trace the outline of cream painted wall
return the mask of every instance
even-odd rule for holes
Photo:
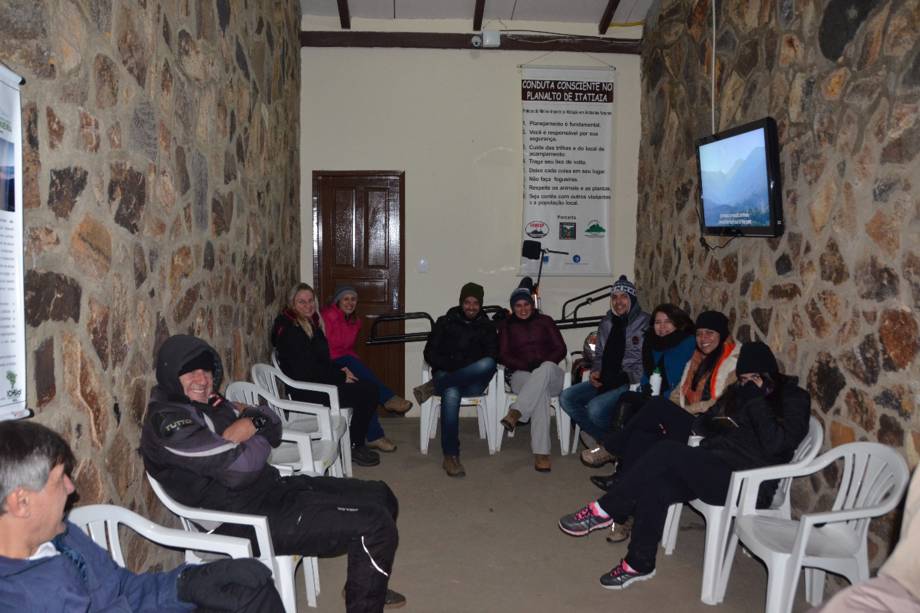
[[[312,171],[317,170],[405,170],[405,310],[430,312],[435,318],[456,303],[460,285],[469,280],[485,286],[487,304],[506,304],[510,292],[517,285],[522,223],[522,145],[519,65],[527,63],[558,66],[616,66],[612,177],[613,187],[610,244],[613,273],[633,275],[636,238],[637,164],[640,133],[639,56],[466,50],[304,48],[302,52],[301,139],[301,269],[304,280],[313,279]],[[568,298],[611,282],[607,277],[543,277],[544,312],[559,318],[562,304]],[[406,344],[406,395],[419,381],[422,343]],[[566,333],[569,350],[580,349],[587,328]],[[542,29],[572,31],[571,24],[540,24]],[[413,30],[444,31],[443,24],[429,27],[414,22]],[[422,257],[430,263],[428,273],[418,273],[417,264]],[[603,312],[607,305],[601,302],[593,312]],[[305,23],[304,30],[322,28]]]

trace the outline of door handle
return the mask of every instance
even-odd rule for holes
[[[391,307],[393,311],[399,311],[399,292],[398,288],[393,290],[392,297],[392,302]]]

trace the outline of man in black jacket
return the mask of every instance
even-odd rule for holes
[[[738,382],[719,399],[694,425],[694,431],[705,436],[699,447],[691,447],[680,441],[664,440],[656,443],[613,483],[605,496],[576,512],[562,517],[558,527],[571,536],[584,536],[594,530],[625,522],[631,515],[635,521],[626,557],[599,581],[607,589],[622,589],[634,582],[654,577],[657,547],[662,535],[668,508],[672,503],[699,499],[711,505],[724,505],[732,472],[788,462],[808,432],[810,413],[810,395],[798,386],[796,378],[780,375],[775,357],[763,342],[742,344],[736,368]],[[763,502],[768,504],[773,492],[762,490]]]
[[[427,341],[424,351],[425,362],[433,369],[433,379],[413,389],[419,407],[434,394],[441,395],[441,439],[444,458],[442,465],[449,477],[465,477],[465,470],[459,460],[459,411],[461,398],[480,395],[486,389],[496,370],[496,361],[498,354],[498,342],[497,331],[491,320],[481,310],[484,294],[483,286],[473,283],[467,283],[461,288],[459,306],[451,308],[445,315],[438,318]]]
[[[221,361],[215,350],[199,338],[179,334],[168,339],[158,352],[156,367],[157,384],[153,389],[142,431],[141,448],[146,470],[178,501],[189,506],[263,515],[267,516],[276,553],[318,556],[348,554],[348,580],[346,584],[346,604],[348,612],[377,612],[386,606],[403,606],[405,598],[387,588],[398,542],[396,523],[399,503],[384,482],[304,476],[283,477],[267,462],[271,447],[280,444],[281,427],[280,420],[268,406],[254,407],[236,405],[216,393],[222,377]],[[248,537],[248,527],[228,526],[220,527],[217,532]]]

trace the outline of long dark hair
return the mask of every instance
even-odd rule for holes
[[[725,342],[732,337],[730,334],[724,336],[720,334],[720,339],[717,347],[707,355],[700,364],[693,376],[692,381],[692,386],[695,390],[702,379],[709,377],[714,370],[717,364],[721,358]]]
[[[651,314],[650,324],[643,342],[642,352],[643,366],[646,373],[651,373],[655,367],[652,352],[657,351],[662,352],[675,346],[694,332],[694,324],[688,313],[676,305],[669,303],[664,303],[655,307]],[[654,330],[654,323],[656,314],[662,312],[676,327],[675,331],[664,337],[659,337]]]

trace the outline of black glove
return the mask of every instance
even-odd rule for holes
[[[182,571],[177,581],[177,595],[180,600],[211,609],[226,610],[236,610],[239,604],[239,595],[226,592],[224,588],[230,585],[238,585],[255,590],[271,580],[271,571],[263,564],[255,559],[228,559],[195,566],[191,566]]]
[[[648,398],[652,397],[652,386],[648,383],[644,383],[646,384],[642,384],[640,390],[643,397]]]

